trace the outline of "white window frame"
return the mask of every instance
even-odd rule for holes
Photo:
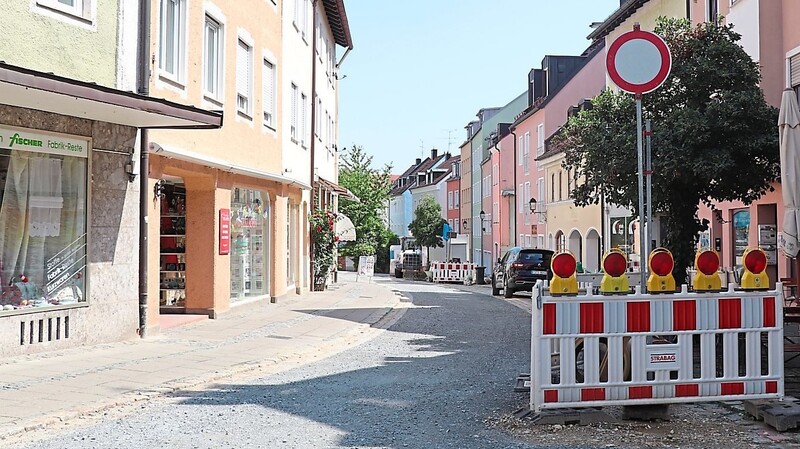
[[[303,148],[307,148],[308,144],[307,133],[308,135],[307,118],[307,106],[308,98],[305,93],[301,92],[300,95],[300,122],[299,120],[300,128],[300,143]]]
[[[524,136],[522,135],[518,137],[518,140],[517,151],[518,155],[517,162],[519,166],[523,166],[523,154]]]
[[[290,138],[294,144],[298,142],[297,138],[298,128],[299,88],[295,83],[291,83],[290,100]]]
[[[705,0],[705,17],[707,23],[712,21],[711,13],[714,8],[718,17],[720,13],[719,8],[719,4],[718,0]],[[713,8],[712,7],[713,5],[717,5]]]
[[[452,210],[453,208],[453,192],[451,191],[450,190],[447,194],[447,206],[448,210]]]
[[[525,208],[526,212],[525,213],[525,224],[529,224],[530,220],[530,216],[531,212],[529,207],[527,207],[530,202],[531,196],[531,184],[529,180],[524,183],[523,198],[523,203],[526,207]]]
[[[225,40],[224,35],[224,22],[220,20],[216,17],[206,12],[205,17],[203,37],[203,91],[206,98],[222,104],[224,96],[224,44]],[[210,28],[216,28],[215,59],[216,57],[216,82],[212,89],[208,89],[209,85],[208,72],[209,74],[209,51],[208,32]]]
[[[537,156],[541,156],[544,152],[545,141],[544,130],[544,124],[540,123],[537,127]]]
[[[158,60],[159,76],[168,80],[181,84],[184,82],[185,76],[186,44],[185,40],[186,36],[186,0],[161,0],[159,11],[159,37],[158,48],[159,56]],[[165,34],[170,27],[175,34],[174,53],[172,63],[175,69],[174,73],[166,69],[167,58],[164,45]],[[178,9],[175,19],[175,23],[168,25],[164,20],[166,13],[168,3],[174,3]]]
[[[277,67],[275,63],[265,56],[262,60],[262,118],[264,127],[274,131],[277,129],[276,105]],[[269,92],[266,87],[270,88]]]
[[[56,11],[80,18],[85,18],[87,7],[85,0],[74,0],[72,5],[68,5],[58,0],[37,0],[36,4]]]
[[[316,94],[315,124],[314,122],[315,135],[319,141],[322,141],[322,125],[323,121],[322,110],[322,100],[320,96]]]
[[[237,40],[236,75],[236,106],[237,114],[251,120],[253,115],[253,45],[241,36]],[[239,84],[242,76],[246,76],[246,87]],[[241,74],[242,69],[247,73]],[[240,52],[244,50],[244,55]]]
[[[530,169],[530,165],[529,161],[530,157],[530,132],[526,132],[524,135],[523,150],[523,170],[525,175],[529,174]]]
[[[460,194],[459,190],[455,190],[454,193],[454,207],[455,209],[459,209],[460,207]]]

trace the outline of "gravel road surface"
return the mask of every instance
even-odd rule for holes
[[[60,448],[416,448],[688,448],[719,449],[800,447],[791,439],[780,439],[763,431],[763,425],[749,422],[736,406],[712,405],[676,406],[672,413],[680,418],[664,423],[623,423],[586,426],[535,426],[529,420],[513,418],[512,413],[527,403],[527,395],[513,392],[513,379],[529,369],[529,313],[503,300],[446,286],[382,279],[376,281],[403,293],[411,304],[404,315],[376,338],[330,357],[276,374],[242,376],[204,388],[87,417],[83,426],[50,431],[46,439],[17,446],[33,449]]]

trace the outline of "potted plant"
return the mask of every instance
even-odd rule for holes
[[[317,209],[312,214],[310,218],[310,231],[312,242],[313,259],[312,270],[312,287],[313,291],[323,291],[326,287],[326,285],[335,262],[335,249],[339,238],[335,233],[335,222],[338,215],[329,210]]]

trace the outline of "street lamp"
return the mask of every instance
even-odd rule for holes
[[[537,211],[537,202],[535,198],[531,198],[529,201],[529,208],[531,213],[537,213],[544,223],[545,222],[547,221],[546,217],[545,212],[541,211]]]
[[[485,271],[484,258],[484,251],[483,238],[485,230],[484,227],[484,221],[487,214],[481,209],[479,216],[481,222],[480,245],[480,259],[481,263],[478,271],[477,272],[477,276],[476,283],[480,285],[484,284]]]

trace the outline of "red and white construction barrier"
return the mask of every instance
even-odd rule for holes
[[[463,263],[441,262],[432,262],[430,266],[432,273],[432,278],[433,282],[441,283],[444,282],[462,282],[468,278],[472,278],[475,267],[475,263]]]
[[[544,283],[539,282],[533,291],[530,407],[535,413],[543,409],[615,405],[657,404],[784,397],[783,362],[783,298],[781,283],[773,291],[734,291],[732,283],[726,293],[689,293],[667,294],[642,294],[606,296],[588,294],[576,296],[551,296]]]

